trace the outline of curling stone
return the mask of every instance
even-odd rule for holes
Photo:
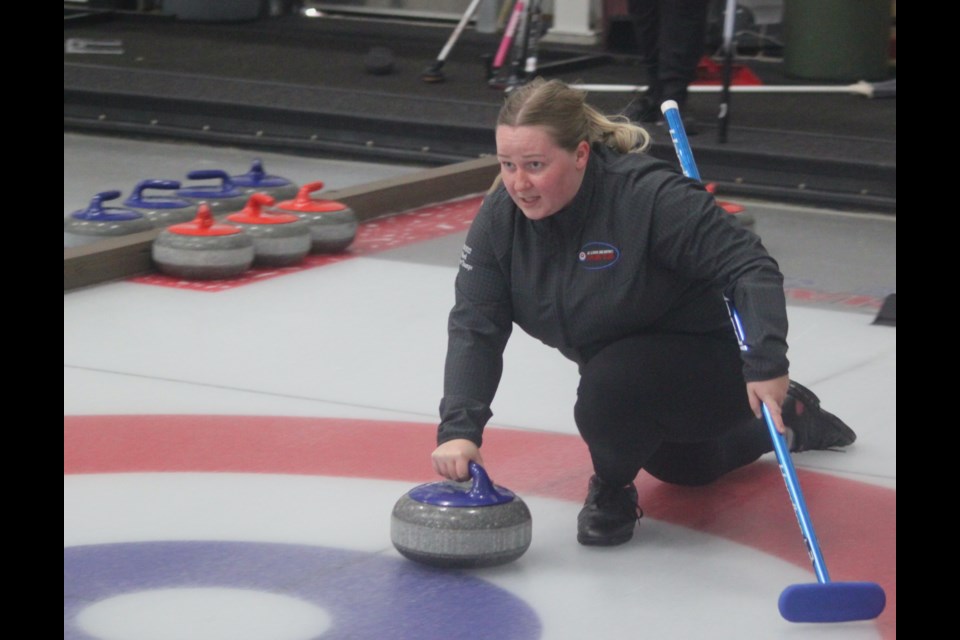
[[[748,227],[753,227],[755,220],[751,214],[747,213],[744,206],[733,202],[717,200],[717,204],[727,213],[731,215],[741,226]],[[715,183],[707,183],[704,188],[710,193],[715,195],[717,187]]]
[[[474,568],[501,565],[519,558],[530,546],[532,531],[532,518],[527,505],[515,494],[506,488],[493,484],[483,467],[472,461],[469,466],[472,481],[464,482],[445,481],[419,485],[400,498],[393,508],[391,520],[391,540],[397,550],[407,558],[420,563],[445,568]]]
[[[255,159],[252,164],[250,170],[245,174],[231,176],[233,183],[248,194],[257,193],[266,193],[276,200],[283,200],[295,197],[299,190],[297,185],[293,182],[280,176],[267,174],[260,159]]]
[[[317,181],[302,186],[295,199],[279,202],[271,210],[297,215],[309,224],[312,240],[311,249],[312,253],[335,253],[345,250],[355,239],[359,225],[357,217],[353,210],[344,203],[333,200],[312,198],[310,194],[323,188],[324,182]]]
[[[64,247],[74,247],[97,242],[107,238],[116,237],[154,229],[152,223],[142,214],[129,208],[115,207],[105,207],[102,203],[121,197],[121,191],[106,191],[95,194],[87,208],[73,212],[64,219]]]
[[[224,170],[196,170],[188,173],[187,177],[191,180],[218,180],[218,184],[187,185],[177,191],[176,195],[189,201],[197,203],[204,202],[210,206],[212,214],[216,217],[242,210],[246,204],[249,194],[235,184],[232,178]]]
[[[143,214],[155,227],[162,228],[175,224],[188,222],[194,219],[198,212],[199,204],[171,195],[146,195],[146,190],[160,190],[173,191],[181,188],[181,182],[173,180],[158,180],[148,179],[137,184],[130,196],[124,201],[124,205]]]
[[[394,72],[396,63],[396,57],[392,50],[386,47],[380,46],[373,46],[367,53],[364,58],[364,67],[367,72],[373,75],[387,75]]]
[[[253,237],[255,249],[254,264],[258,266],[280,267],[294,265],[303,261],[311,248],[311,237],[309,225],[296,215],[284,213],[271,213],[262,210],[264,205],[269,206],[275,202],[273,198],[266,194],[256,193],[250,196],[246,207],[239,212],[227,216],[226,221],[243,229]]]
[[[173,225],[162,231],[152,244],[152,258],[159,271],[173,277],[189,280],[210,280],[234,278],[242,274],[251,267],[255,254],[253,239],[240,228],[232,225],[216,223],[209,207],[205,202],[198,206],[197,215],[192,221]]]

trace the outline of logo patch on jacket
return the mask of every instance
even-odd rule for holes
[[[620,252],[618,248],[608,244],[599,242],[591,242],[583,246],[578,255],[578,261],[582,269],[594,270],[608,268],[618,261],[620,256]]]

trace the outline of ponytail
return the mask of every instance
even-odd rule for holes
[[[648,149],[652,139],[646,130],[632,123],[624,115],[605,116],[586,102],[586,92],[572,88],[558,80],[545,80],[539,77],[512,91],[508,96],[498,116],[497,125],[514,126],[543,126],[550,130],[555,142],[562,148],[573,151],[581,141],[585,140],[592,145],[601,144],[621,153],[639,153]]]

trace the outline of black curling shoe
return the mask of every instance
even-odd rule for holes
[[[630,102],[621,113],[631,121],[643,125],[655,125],[661,127],[667,127],[668,125],[661,110],[661,103],[657,103],[650,96],[643,96]],[[697,135],[700,130],[700,123],[688,113],[681,116],[685,133],[689,136]]]
[[[621,487],[610,485],[594,474],[589,481],[588,494],[583,507],[578,516],[578,542],[583,545],[600,546],[612,546],[625,543],[632,538],[635,526],[643,514],[638,504],[638,496],[636,488],[633,484]]]
[[[663,118],[662,114],[660,110],[660,105],[655,103],[649,96],[642,96],[630,102],[621,113],[634,123],[655,123]]]
[[[856,433],[836,416],[822,409],[818,397],[810,390],[792,380],[789,385],[787,398],[782,408],[782,414],[785,425],[794,432],[794,440],[791,450],[795,452],[832,449],[851,445],[856,439]]]

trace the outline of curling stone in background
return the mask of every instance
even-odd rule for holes
[[[470,466],[471,482],[445,481],[419,485],[400,498],[393,508],[391,520],[391,540],[397,550],[406,558],[428,565],[449,568],[474,568],[501,565],[519,558],[530,546],[532,531],[532,519],[529,509],[520,497],[507,489],[493,484],[483,467],[471,461]]]
[[[264,205],[269,206],[275,202],[273,198],[266,194],[256,193],[250,196],[246,207],[239,212],[228,215],[226,221],[243,229],[253,237],[255,249],[254,265],[274,267],[291,266],[302,262],[310,251],[311,237],[309,225],[296,215],[285,213],[271,213],[263,210]]]
[[[364,57],[364,67],[367,73],[374,75],[387,75],[393,73],[396,68],[396,57],[393,51],[387,47],[379,46],[375,46],[370,48]]]
[[[272,207],[270,211],[295,214],[309,224],[312,240],[311,249],[312,253],[335,253],[345,250],[355,239],[359,224],[355,212],[345,204],[334,200],[315,198],[309,194],[323,189],[324,182],[318,181],[303,185],[294,199],[280,202]]]
[[[102,203],[121,197],[121,191],[105,191],[97,194],[92,198],[87,208],[73,212],[64,218],[64,247],[74,247],[97,242],[107,238],[116,237],[154,229],[153,224],[142,214],[132,209],[119,207],[106,207]]]
[[[260,159],[255,159],[252,164],[250,170],[245,174],[231,176],[233,184],[248,194],[257,193],[266,193],[276,200],[283,200],[295,197],[299,190],[297,184],[283,177],[267,174]]]
[[[733,216],[736,221],[741,225],[748,228],[753,227],[755,221],[754,216],[746,212],[746,208],[742,205],[733,202],[717,200],[717,204],[725,211],[729,214]],[[710,193],[716,195],[717,186],[716,183],[707,183],[704,188]]]
[[[167,275],[188,280],[209,280],[235,278],[251,268],[255,256],[254,239],[239,227],[216,222],[208,205],[203,203],[198,206],[196,217],[192,221],[168,226],[154,241],[152,247],[152,258],[159,271]]]
[[[185,185],[175,192],[177,196],[195,203],[206,202],[210,207],[212,214],[216,217],[240,211],[246,205],[249,194],[235,184],[232,178],[224,170],[196,170],[188,173],[187,177],[191,180],[218,180],[216,184]]]
[[[124,205],[143,214],[156,228],[162,228],[178,223],[189,222],[195,218],[199,208],[198,204],[176,196],[172,192],[180,188],[181,182],[174,180],[162,180],[148,179],[137,184],[129,197],[124,201]],[[146,190],[153,190],[168,191],[165,195],[146,194]]]

